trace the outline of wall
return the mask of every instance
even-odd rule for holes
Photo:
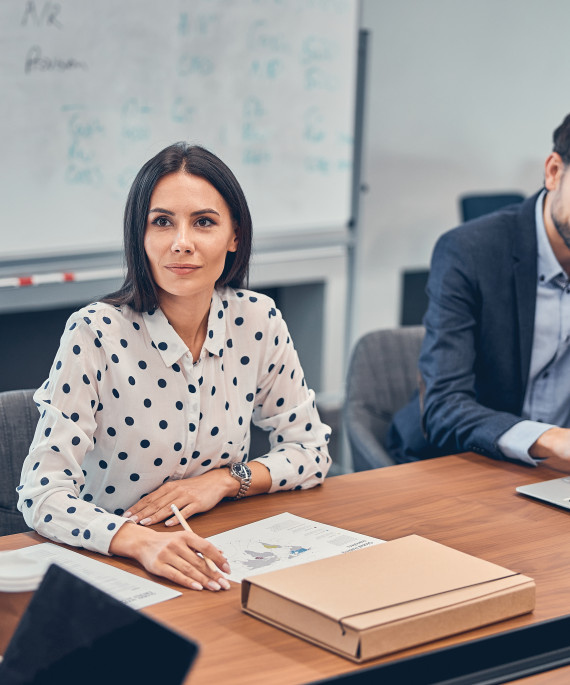
[[[401,269],[427,267],[435,240],[444,231],[458,223],[457,197],[465,192],[515,190],[529,194],[541,187],[543,162],[551,149],[551,133],[570,109],[567,87],[570,58],[567,38],[570,21],[570,4],[561,0],[429,0],[400,0],[396,2],[362,0],[362,25],[371,31],[368,68],[363,177],[370,190],[362,195],[353,315],[352,341],[368,330],[399,324]]]

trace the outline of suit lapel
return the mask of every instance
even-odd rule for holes
[[[521,396],[521,411],[524,398],[524,394],[528,380],[533,339],[535,311],[536,307],[537,254],[535,209],[538,193],[522,203],[516,219],[511,226],[511,243],[513,247],[513,268],[518,321],[522,388],[523,392]]]

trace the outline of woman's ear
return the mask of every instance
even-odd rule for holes
[[[237,226],[234,225],[234,228],[233,235],[230,239],[227,250],[229,252],[236,252],[238,248],[238,235]]]

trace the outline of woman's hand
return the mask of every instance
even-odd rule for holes
[[[186,479],[167,482],[154,491],[140,500],[127,511],[124,516],[134,522],[144,526],[152,525],[171,517],[165,525],[175,525],[179,522],[172,514],[171,505],[175,504],[186,519],[197,513],[209,510],[225,497],[236,495],[239,490],[240,483],[231,476],[227,468],[216,468],[201,475]]]
[[[113,538],[109,549],[111,553],[136,559],[147,571],[194,590],[208,589],[214,591],[222,589],[230,589],[230,584],[219,571],[210,569],[201,555],[210,558],[220,570],[226,573],[230,573],[230,567],[225,557],[214,545],[195,534],[184,531],[163,533],[126,523],[120,529]]]

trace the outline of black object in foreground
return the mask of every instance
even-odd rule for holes
[[[77,685],[106,685],[154,682],[163,685],[181,685],[197,654],[197,644],[129,607],[58,566],[51,565],[29,604],[7,648],[0,666],[0,684],[5,685]]]

